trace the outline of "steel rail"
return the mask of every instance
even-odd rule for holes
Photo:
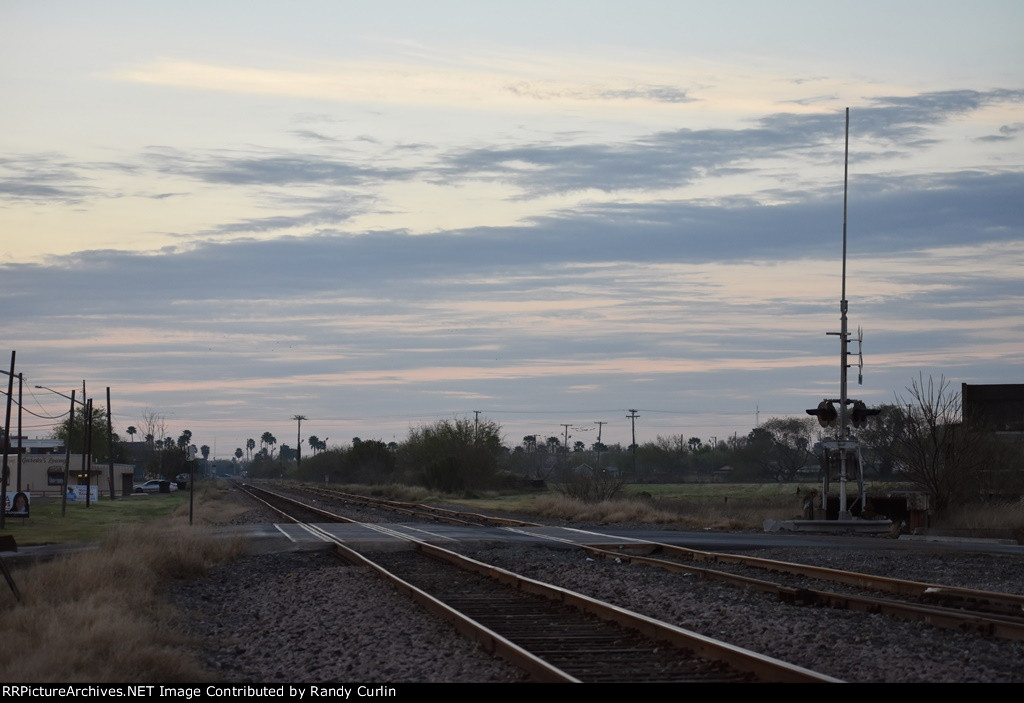
[[[542,526],[538,524],[510,518],[495,517],[473,512],[460,511],[417,503],[378,498],[328,489],[303,487],[302,490],[360,505],[390,510],[417,517],[427,517],[433,519],[440,519],[453,524],[471,526],[478,526],[483,523],[499,526]]]
[[[622,538],[625,542],[606,544],[583,543],[566,538],[527,532],[535,537],[577,547],[596,557],[641,563],[668,570],[693,573],[704,578],[776,595],[783,601],[798,605],[823,606],[869,613],[879,613],[950,629],[971,630],[981,635],[1013,640],[1024,640],[1023,596],[929,584],[754,557],[702,551],[651,541]],[[700,561],[731,563],[839,583],[860,588],[928,600],[937,600],[940,596],[956,593],[958,605],[952,606],[889,600],[860,595],[841,594],[801,587],[793,587],[748,576],[641,555],[627,554],[634,551],[665,552]],[[584,530],[576,530],[583,533],[605,537],[610,535]]]
[[[818,605],[886,615],[925,622],[938,627],[972,630],[982,635],[1024,641],[1024,596],[918,582],[770,559],[699,550],[661,543],[630,539],[627,543],[603,544],[584,544],[567,538],[541,537],[577,546],[596,556],[623,559],[625,550],[643,550],[682,557],[697,562],[726,563],[784,573],[927,601],[942,601],[947,604],[916,604],[855,595],[839,594],[817,589],[791,587],[765,580],[650,557],[625,555],[626,559],[664,569],[697,573],[703,577],[731,583],[750,589],[776,594],[781,600],[795,604]],[[416,504],[378,499],[331,491],[323,494],[319,489],[316,493],[331,497],[342,495],[362,504],[406,511]],[[332,521],[355,522],[340,515],[308,506],[300,501],[263,489],[258,489],[319,514]],[[437,510],[454,515],[466,515],[445,509]],[[515,521],[516,526],[536,526]],[[461,524],[473,524],[460,520],[452,520]]]
[[[763,558],[697,550],[656,542],[649,542],[654,551],[669,555],[674,555],[690,559],[696,562],[718,562],[735,564],[807,577],[865,589],[928,600],[942,600],[948,603],[958,602],[960,608],[972,608],[979,611],[1014,617],[1024,616],[1024,595],[997,592],[906,580],[816,566],[800,564]],[[594,547],[613,550],[626,548],[630,549],[635,546],[631,544],[589,545]]]
[[[841,680],[684,629],[569,590],[522,576],[502,568],[484,563],[414,538],[368,523],[361,523],[366,527],[409,543],[422,553],[471,572],[483,575],[515,590],[543,597],[550,601],[568,606],[635,631],[648,638],[665,641],[703,657],[725,663],[737,670],[752,674],[764,682],[820,682],[841,683]],[[488,653],[505,658],[541,682],[580,682],[576,678],[398,576],[344,544],[342,540],[316,525],[299,522],[301,527],[319,539],[330,542],[339,557],[351,563],[370,567],[430,612],[447,619],[460,633],[481,645]],[[265,489],[258,490],[334,520],[343,517],[310,506],[294,499]],[[278,508],[258,498],[276,512],[292,520],[296,519]]]
[[[577,679],[446,604],[429,593],[406,581],[375,562],[344,544],[341,540],[314,526],[303,524],[304,528],[323,539],[332,542],[338,557],[352,564],[370,568],[428,611],[448,621],[463,635],[480,645],[485,651],[494,656],[499,656],[525,671],[538,682],[549,683],[580,683]],[[393,536],[416,542],[393,532]]]
[[[724,662],[735,668],[755,674],[760,680],[778,682],[842,682],[837,679],[699,634],[564,588],[538,581],[492,565],[487,564],[428,543],[411,540],[416,543],[418,549],[430,555],[484,575],[522,591],[531,593],[568,605],[635,630],[651,638],[665,640],[676,646],[693,651],[702,656]]]
[[[1014,640],[1024,640],[1024,621],[945,607],[882,599],[869,596],[836,593],[803,587],[792,587],[752,577],[646,556],[634,556],[590,545],[579,545],[588,553],[597,557],[647,565],[671,571],[683,572],[704,578],[733,584],[744,588],[777,595],[780,600],[797,605],[822,606],[868,613],[877,613],[905,619],[921,621],[937,627],[962,630],[970,629],[981,635]]]
[[[330,522],[356,523],[357,521],[335,513],[315,507],[289,496],[277,493],[266,488],[240,483],[235,486],[274,512],[283,517],[294,522],[302,522],[292,515],[261,496],[262,495],[272,496],[275,500],[287,503],[318,515]]]

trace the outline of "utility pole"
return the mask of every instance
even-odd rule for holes
[[[91,483],[92,443],[93,425],[92,427],[93,411],[92,398],[86,400],[86,408],[85,425],[86,429],[85,444],[85,454],[84,458],[85,464],[86,490],[86,508],[90,508],[91,494]]]
[[[609,424],[605,421],[595,421],[595,423],[598,427],[598,431],[597,442],[599,445],[601,442],[602,432],[602,428],[604,424]]]
[[[301,467],[301,421],[309,418],[303,415],[295,415],[292,419],[297,421],[297,433],[296,454],[297,468]]]
[[[19,371],[18,376],[19,388],[18,392],[19,396],[18,403],[18,442],[16,467],[16,492],[22,491],[22,462],[23,446],[22,442],[23,436],[22,419],[23,397],[23,374]]]
[[[632,465],[633,479],[636,480],[636,447],[637,449],[635,433],[635,419],[638,417],[636,409],[629,409],[630,415],[626,416],[629,419],[631,419],[632,433],[632,442],[631,446],[632,458]]]
[[[65,453],[64,482],[61,509],[61,516],[66,517],[67,494],[70,486],[70,460],[72,436],[74,425],[75,395],[76,389],[70,390],[70,406],[67,436],[65,442]]]
[[[110,499],[114,501],[115,497],[114,464],[112,432],[112,422],[110,392],[110,387],[106,387],[107,415],[108,463],[109,461],[109,481]]]
[[[475,417],[474,424],[474,442],[475,444],[479,443],[479,418],[481,411],[474,410]]]
[[[2,489],[0,493],[0,528],[5,528],[6,512],[6,496],[9,479],[8,457],[10,446],[10,423],[16,353],[13,349],[11,353],[10,371],[8,375],[8,384],[2,453],[2,467],[0,467],[0,485]]]

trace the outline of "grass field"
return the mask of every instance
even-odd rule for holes
[[[189,490],[180,490],[167,494],[137,494],[112,500],[105,498],[93,502],[87,508],[84,502],[68,502],[63,516],[60,498],[33,500],[29,518],[13,518],[8,516],[1,534],[13,536],[18,546],[27,546],[74,542],[95,542],[119,527],[135,526],[165,519],[172,525],[187,525],[189,513]],[[230,516],[224,511],[237,510],[237,507],[226,507],[220,499],[229,488],[224,481],[211,481],[197,484],[193,508],[193,523],[202,525]]]
[[[95,541],[114,528],[120,525],[136,524],[171,515],[181,506],[188,504],[188,491],[179,491],[171,494],[153,495],[143,494],[110,500],[106,498],[91,502],[88,508],[84,502],[69,502],[62,517],[60,499],[33,500],[29,518],[14,518],[8,515],[3,533],[13,535],[18,545],[24,546],[54,543]]]
[[[818,484],[800,483],[730,484],[716,483],[689,483],[681,484],[628,484],[618,499],[588,504],[560,494],[556,485],[545,491],[483,493],[472,497],[442,495],[411,486],[334,486],[355,493],[367,493],[410,502],[456,504],[475,511],[490,511],[559,519],[606,523],[630,521],[672,525],[688,529],[760,530],[765,519],[786,520],[801,517],[803,500],[809,491],[819,489]],[[119,526],[137,525],[167,518],[173,523],[188,524],[189,491],[178,491],[168,494],[135,495],[114,500],[103,498],[86,508],[84,503],[69,503],[63,517],[59,499],[33,502],[30,519],[8,518],[1,534],[11,534],[19,546],[72,542],[95,542]],[[1024,529],[1024,504],[971,506],[948,512],[936,525],[966,529]],[[200,525],[225,520],[227,507],[219,499],[228,489],[226,482],[213,481],[198,484],[194,505],[194,523]],[[882,491],[903,486],[876,486],[872,489]]]
[[[31,517],[23,522],[9,519],[3,534],[13,534],[20,546],[58,542],[91,542],[94,547],[85,551],[73,551],[42,563],[19,565],[12,571],[21,599],[16,601],[12,590],[0,585],[0,681],[77,683],[92,682],[198,682],[206,676],[196,658],[196,646],[181,634],[177,612],[165,601],[162,591],[168,580],[201,577],[211,565],[229,560],[242,553],[246,545],[241,538],[225,538],[203,527],[215,516],[230,517],[231,512],[245,510],[234,501],[223,500],[228,488],[212,482],[196,491],[196,509],[192,528],[188,523],[188,492],[99,501],[89,506],[69,504],[65,516],[60,515],[60,502],[32,502]]]

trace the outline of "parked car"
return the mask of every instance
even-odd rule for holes
[[[185,490],[188,486],[189,473],[180,473],[175,477],[175,481],[178,489]]]
[[[167,492],[177,490],[177,486],[175,483],[159,479],[153,479],[140,484],[134,484],[134,493],[156,493],[161,491],[161,484],[168,484]]]

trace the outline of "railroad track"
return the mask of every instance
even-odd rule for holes
[[[344,560],[373,568],[427,609],[449,619],[464,635],[479,642],[488,652],[503,657],[530,673],[539,682],[840,682],[834,678],[665,623],[571,591],[525,577],[416,540],[409,540],[415,549],[361,554],[337,542],[335,548]]]
[[[310,523],[302,527],[325,541],[333,542],[337,554],[348,562],[370,567],[432,612],[450,620],[460,632],[481,644],[487,651],[511,661],[541,682],[839,682],[834,678],[796,666],[617,607],[586,596],[522,576],[416,540],[404,538],[413,549],[362,554],[346,546],[328,532]],[[247,491],[283,516],[297,521],[298,511],[331,521],[348,519],[275,492],[247,487]]]
[[[635,563],[720,581],[736,586],[765,592],[794,605],[854,610],[925,622],[934,626],[975,632],[982,636],[1024,641],[1024,595],[947,586],[754,557],[702,551],[658,543],[634,544],[616,543],[608,545],[580,545],[581,549],[596,557]],[[841,592],[812,588],[811,582],[845,587]],[[760,577],[767,572],[786,577],[784,581],[770,581]],[[732,570],[698,566],[698,564],[731,565]],[[649,555],[629,554],[637,549],[644,551]]]
[[[612,559],[680,572],[770,594],[792,605],[845,609],[925,622],[933,626],[974,632],[982,636],[1024,641],[1024,595],[1003,593],[906,580],[762,558],[690,549],[667,544],[629,539],[603,544],[587,544],[557,537],[557,543],[572,545],[598,558]],[[405,516],[464,525],[487,525],[486,516],[453,511],[329,491],[311,491],[315,495],[350,503],[394,511]],[[296,510],[309,509],[306,501],[263,491],[263,495],[285,502]],[[538,526],[530,523],[497,519],[490,523],[511,529]],[[339,514],[317,510],[309,514],[323,520],[350,521]],[[813,583],[844,587],[840,592],[811,587]],[[539,539],[556,539],[546,535],[533,533]],[[768,572],[773,575],[774,581],[763,577]],[[609,535],[589,533],[605,539]]]
[[[329,501],[370,508],[421,520],[444,522],[448,524],[467,526],[539,526],[538,523],[492,516],[469,512],[452,510],[424,504],[407,502],[354,494],[334,489],[303,486],[302,492],[310,495],[314,495]]]
[[[983,591],[896,579],[753,557],[701,551],[630,539],[597,545],[575,543],[564,538],[557,541],[563,545],[572,545],[594,557],[681,572],[687,576],[711,579],[749,590],[761,591],[789,604],[819,607],[823,606],[886,615],[974,633],[986,638],[993,637],[1024,641],[1024,596]],[[657,674],[636,671],[621,680],[640,680]],[[829,591],[811,586],[827,583],[840,591]],[[416,519],[439,519],[425,511]],[[477,524],[456,515],[457,524]],[[494,607],[483,600],[483,613]],[[505,526],[516,531],[533,532],[527,529]],[[378,508],[388,502],[373,501]],[[616,540],[614,536],[600,535],[607,540]],[[541,533],[533,533],[539,538],[546,538]],[[402,515],[413,516],[403,510]]]

